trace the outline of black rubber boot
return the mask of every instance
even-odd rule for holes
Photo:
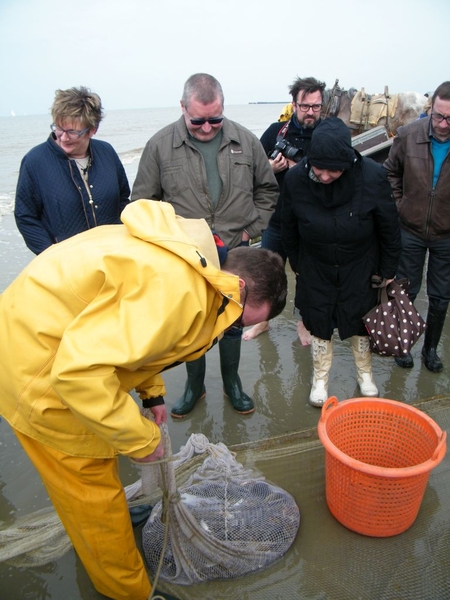
[[[414,363],[412,355],[408,352],[405,356],[401,357],[394,357],[395,362],[399,367],[406,368],[412,368],[414,365]]]
[[[206,366],[205,355],[196,360],[186,363],[187,376],[188,376],[183,394],[176,402],[171,411],[171,415],[176,418],[182,418],[187,414],[192,411],[197,401],[205,397],[206,392],[204,382]]]
[[[219,343],[220,363],[225,395],[229,398],[235,410],[241,414],[248,414],[254,412],[255,408],[252,399],[243,391],[241,382],[238,372],[240,359],[242,331],[239,335],[225,335]]]
[[[128,508],[133,528],[136,527],[146,522],[151,513],[153,509],[153,506],[148,504],[143,504]]]
[[[430,305],[428,312],[426,324],[424,344],[422,350],[422,357],[426,368],[432,372],[440,372],[444,368],[440,358],[437,354],[437,349],[441,336],[446,317],[447,309],[439,311],[436,310]]]

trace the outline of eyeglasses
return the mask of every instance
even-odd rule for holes
[[[322,106],[322,104],[310,104],[298,103],[296,102],[297,107],[303,112],[307,112],[311,109],[313,110],[312,111],[316,113],[320,111]]]
[[[211,125],[218,125],[223,122],[224,118],[222,115],[222,117],[204,118],[191,118],[187,110],[185,109],[187,114],[188,114],[190,119],[190,123],[194,126],[202,126],[207,122]]]
[[[224,118],[222,117],[216,117],[214,118],[190,118],[190,121],[193,126],[202,126],[207,122],[211,125],[218,125],[222,122]]]
[[[87,132],[91,129],[91,126],[78,131],[72,129],[68,130],[61,128],[63,127],[58,126],[53,123],[50,127],[57,137],[61,137],[64,133],[71,139],[78,139]]]
[[[446,124],[450,126],[450,116],[448,116],[446,117],[438,113],[432,113],[431,116],[432,120],[433,120],[438,123],[440,123],[444,121],[446,122]]]
[[[248,287],[246,283],[244,286],[244,296],[243,307],[242,312],[240,316],[231,327],[238,329],[242,329],[244,325],[243,324],[242,322],[246,304],[248,295]]]

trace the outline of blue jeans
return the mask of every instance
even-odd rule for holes
[[[402,229],[402,251],[396,275],[397,279],[406,278],[410,279],[409,294],[410,299],[414,301],[421,288],[424,268],[428,252],[428,263],[426,273],[427,294],[436,310],[445,311],[450,301],[450,237],[431,241],[426,241]]]
[[[287,259],[287,255],[284,249],[282,242],[281,227],[276,227],[269,224],[266,230],[262,231],[261,247],[272,251],[278,253],[282,258],[285,264]]]

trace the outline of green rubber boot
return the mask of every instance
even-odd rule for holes
[[[238,372],[241,348],[241,335],[237,336],[229,336],[225,335],[219,343],[220,362],[221,372],[225,394],[230,400],[234,409],[241,414],[248,414],[254,412],[255,408],[252,399],[243,391],[241,381]]]
[[[187,414],[192,411],[197,401],[204,398],[206,394],[204,382],[206,366],[205,356],[203,356],[198,359],[190,362],[186,362],[187,378],[183,394],[174,405],[171,411],[171,415],[176,418],[182,418]]]

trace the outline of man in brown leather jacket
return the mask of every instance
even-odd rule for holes
[[[399,128],[385,165],[397,204],[402,232],[402,251],[397,274],[397,279],[407,277],[410,281],[409,297],[414,301],[421,287],[424,267],[428,253],[428,264],[426,273],[429,302],[426,333],[422,350],[422,358],[427,369],[433,372],[440,372],[444,367],[436,351],[442,332],[450,297],[450,81],[446,81],[437,88],[432,97],[431,116],[420,119]],[[395,358],[396,363],[403,368],[413,368],[413,357],[409,354],[403,358]]]

